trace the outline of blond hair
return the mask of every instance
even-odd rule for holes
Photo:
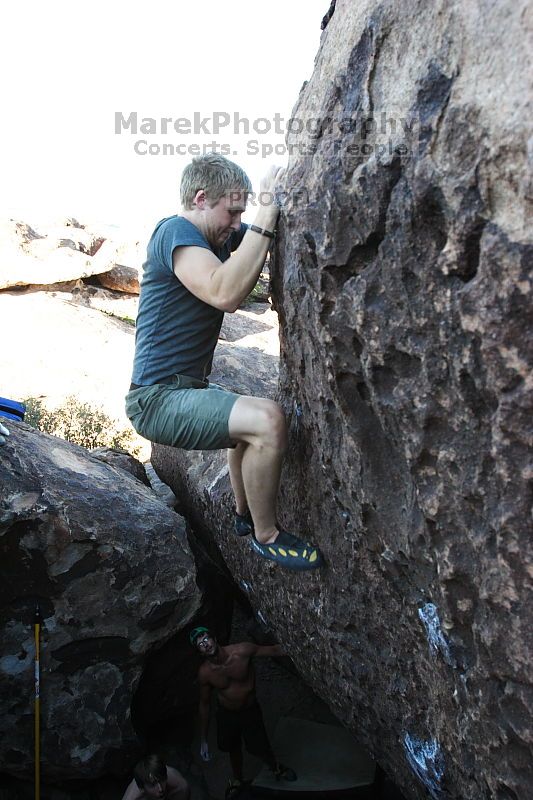
[[[193,201],[197,191],[204,190],[210,203],[215,204],[222,197],[231,193],[248,193],[252,191],[252,186],[250,180],[242,168],[222,155],[210,153],[194,158],[185,168],[182,175],[180,189],[180,197],[183,208],[189,211],[193,206]]]

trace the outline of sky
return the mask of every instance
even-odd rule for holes
[[[231,0],[230,4],[214,0],[186,2],[119,0],[94,0],[90,3],[59,0],[27,0],[23,3],[2,4],[0,15],[0,67],[3,77],[0,162],[0,214],[28,222],[73,216],[83,223],[99,221],[122,226],[148,225],[179,211],[179,178],[182,170],[194,154],[213,147],[238,162],[249,173],[255,192],[269,165],[287,163],[284,132],[303,82],[310,77],[320,41],[320,23],[329,6],[329,0],[267,0]],[[165,134],[161,118],[169,119]]]

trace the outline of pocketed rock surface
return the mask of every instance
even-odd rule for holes
[[[153,465],[176,492],[189,490],[188,510],[215,554],[218,550],[306,679],[411,798],[526,800],[533,795],[532,662],[530,495],[531,399],[531,244],[525,224],[531,216],[531,182],[527,168],[528,45],[524,31],[526,3],[438,4],[339,0],[323,34],[312,77],[303,88],[293,111],[316,135],[292,134],[289,140],[302,146],[291,158],[285,186],[295,190],[283,209],[273,269],[275,301],[280,318],[281,354],[279,396],[289,421],[290,441],[282,481],[280,519],[292,530],[315,540],[323,550],[328,566],[313,574],[291,574],[261,560],[231,534],[231,493],[223,454],[186,454],[155,446]],[[274,396],[277,388],[249,376],[249,393]]]
[[[158,499],[154,492],[122,468],[102,462],[82,448],[37,431],[24,424],[10,421],[8,442],[0,450],[0,541],[3,577],[0,586],[0,760],[3,772],[28,778],[33,769],[34,613],[38,603],[43,620],[41,630],[41,768],[44,781],[98,777],[110,773],[125,775],[141,750],[130,719],[130,704],[147,655],[188,625],[202,604],[194,564],[186,539],[185,522]]]

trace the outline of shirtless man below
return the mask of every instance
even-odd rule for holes
[[[159,800],[190,800],[190,787],[179,771],[169,766],[157,755],[148,755],[135,765],[134,778],[128,786],[122,800],[144,800],[148,798],[159,798]]]
[[[243,762],[241,744],[243,739],[247,751],[261,759],[273,772],[277,780],[295,781],[297,776],[292,769],[279,763],[274,756],[265,728],[261,710],[255,694],[255,672],[252,661],[253,656],[283,656],[280,645],[259,646],[249,642],[220,646],[206,627],[197,627],[190,633],[190,640],[204,659],[199,671],[201,744],[200,755],[205,761],[210,759],[207,741],[211,693],[214,688],[217,698],[217,743],[220,750],[229,753],[233,775],[225,797],[231,796],[243,783]]]

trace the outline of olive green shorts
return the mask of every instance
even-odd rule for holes
[[[229,417],[234,404],[240,395],[228,391],[214,384],[181,375],[175,375],[171,383],[143,386],[129,391],[126,397],[126,414],[137,433],[152,442],[189,450],[210,450],[235,447],[237,442],[230,438],[228,427]]]

